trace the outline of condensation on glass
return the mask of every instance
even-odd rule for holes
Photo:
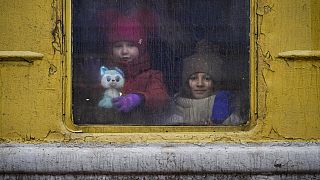
[[[235,125],[245,124],[248,120],[249,108],[249,0],[160,0],[90,0],[73,0],[72,5],[72,107],[74,123],[79,125],[90,124],[119,125]]]

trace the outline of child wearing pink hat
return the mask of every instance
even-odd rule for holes
[[[110,58],[108,64],[108,66],[120,68],[124,73],[125,77],[125,83],[122,92],[123,95],[112,100],[113,107],[129,119],[136,119],[133,121],[128,120],[128,123],[149,123],[144,121],[134,121],[138,119],[140,120],[145,119],[145,115],[155,113],[165,107],[168,101],[169,97],[167,93],[166,87],[163,81],[163,76],[161,71],[151,69],[149,55],[146,48],[147,42],[147,35],[149,27],[139,21],[139,17],[133,16],[127,16],[119,15],[111,21],[107,34],[108,38]]]

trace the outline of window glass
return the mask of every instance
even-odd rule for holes
[[[249,0],[196,0],[127,0],[78,0],[72,2],[72,105],[74,124],[136,125],[236,125],[243,124],[248,120],[249,100]]]

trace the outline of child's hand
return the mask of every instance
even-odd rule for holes
[[[217,93],[215,98],[213,107],[212,112],[211,120],[212,120],[214,124],[219,124],[223,123],[225,119],[226,119],[231,115],[233,110],[232,105],[233,94],[229,91],[221,91]]]
[[[143,97],[141,95],[135,94],[129,94],[125,96],[122,96],[115,98],[112,99],[113,107],[119,111],[124,112],[129,112],[137,106],[141,104],[143,100]]]

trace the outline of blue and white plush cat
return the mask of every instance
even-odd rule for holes
[[[107,67],[103,66],[100,68],[101,80],[101,85],[106,89],[102,98],[99,102],[98,105],[100,107],[108,108],[112,108],[112,98],[119,97],[120,95],[121,88],[124,86],[125,79],[124,78],[124,74],[119,68],[109,69]]]

